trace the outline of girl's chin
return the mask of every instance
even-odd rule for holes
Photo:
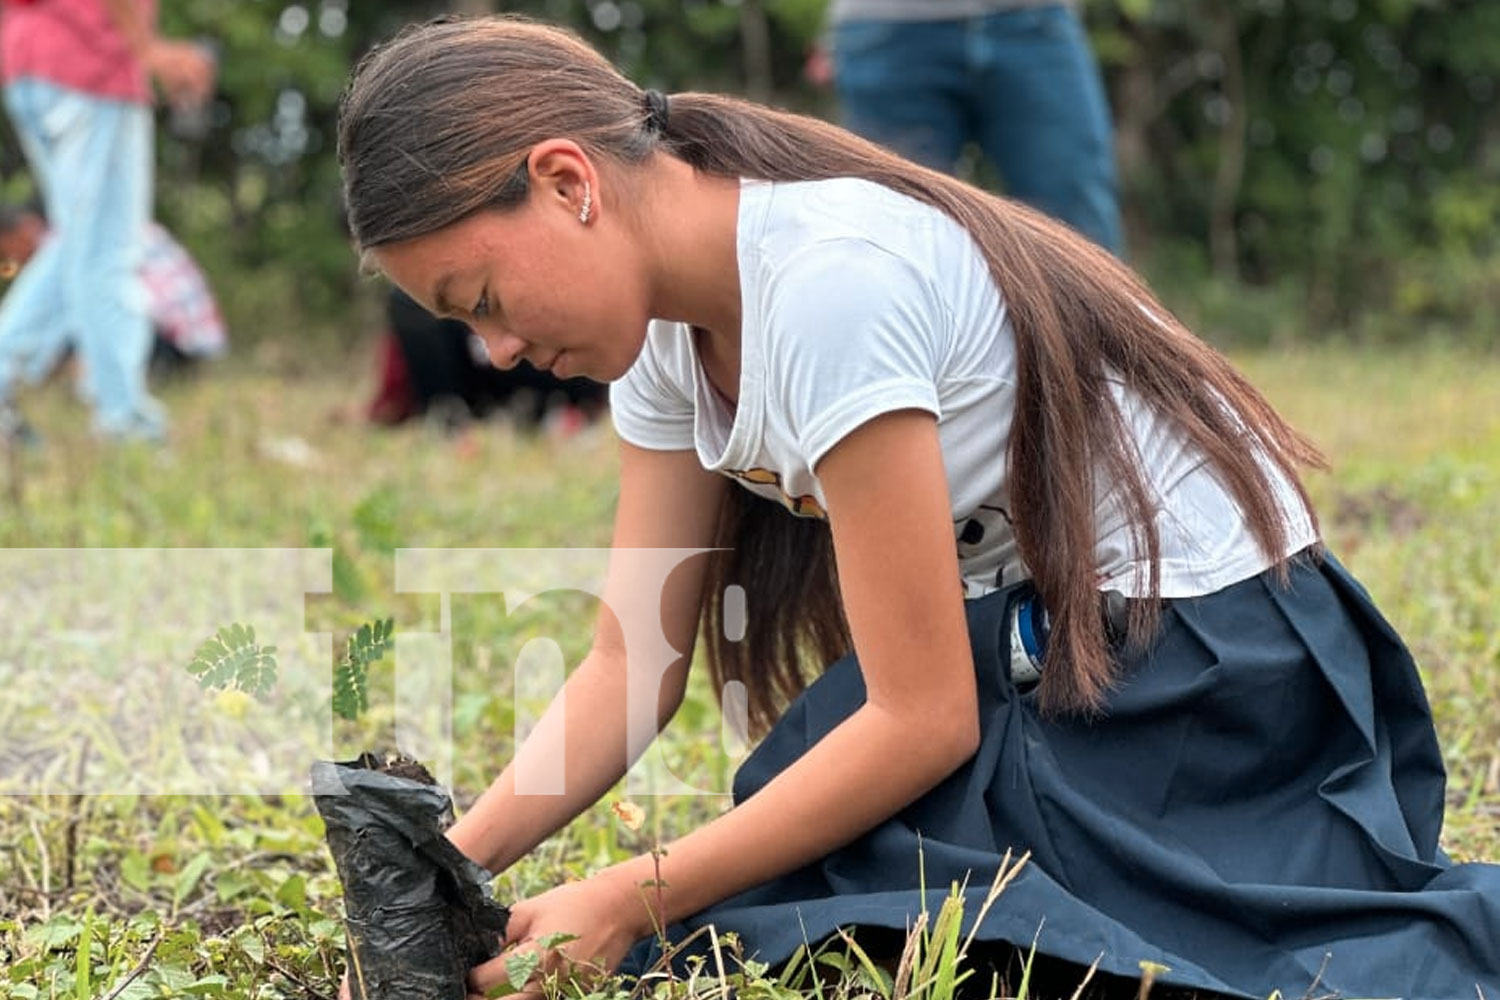
[[[607,384],[618,380],[624,376],[631,366],[631,362],[620,363],[609,361],[586,368],[581,364],[573,364],[573,360],[570,356],[566,377],[587,377],[594,381]]]

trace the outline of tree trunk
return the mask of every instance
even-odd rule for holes
[[[1113,82],[1115,93],[1115,153],[1121,191],[1121,210],[1125,231],[1125,243],[1134,257],[1146,256],[1150,241],[1149,226],[1138,199],[1131,196],[1131,189],[1136,187],[1151,168],[1153,154],[1148,131],[1158,104],[1156,70],[1153,60],[1147,57],[1148,40],[1138,35],[1133,39],[1136,48],[1132,56],[1119,70]]]
[[[772,57],[769,24],[765,10],[763,0],[740,0],[740,26],[747,97],[753,100],[763,102],[770,99],[772,91]]]
[[[1218,160],[1212,192],[1209,239],[1214,271],[1221,278],[1234,280],[1239,276],[1236,212],[1245,169],[1247,116],[1244,69],[1236,16],[1232,5],[1224,4],[1219,7],[1217,30],[1217,46],[1224,60],[1223,95],[1228,105],[1228,115],[1221,128]]]

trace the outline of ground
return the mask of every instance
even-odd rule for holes
[[[431,629],[441,613],[435,600],[393,593],[393,550],[409,547],[595,547],[607,544],[613,493],[613,440],[604,428],[567,439],[525,438],[498,424],[455,437],[421,427],[375,432],[356,420],[359,366],[334,377],[228,370],[167,391],[176,429],[168,452],[100,449],[85,437],[83,413],[56,386],[25,401],[48,445],[0,470],[0,548],[333,547],[333,593],[307,602],[307,629],[343,636],[363,621],[392,614],[399,629]],[[28,796],[14,777],[16,759],[0,741],[0,997],[200,995],[267,998],[332,996],[343,947],[335,883],[314,810],[297,796]],[[1329,541],[1411,643],[1423,667],[1451,775],[1444,844],[1457,859],[1500,859],[1500,622],[1500,517],[1500,359],[1441,348],[1375,352],[1347,347],[1245,354],[1235,358],[1286,414],[1325,448],[1334,469],[1310,479]],[[555,599],[507,615],[501,602],[474,595],[452,601],[450,628],[455,675],[453,784],[462,807],[508,758],[518,703],[507,696],[510,665],[528,638],[555,637],[565,658],[577,658],[589,638],[587,600]],[[722,797],[645,796],[646,826],[634,831],[601,806],[498,880],[498,895],[511,899],[651,845],[723,807]],[[676,724],[667,755],[674,772],[702,788],[723,789],[732,764],[720,744],[717,716],[703,690],[697,688]],[[46,746],[72,768],[82,747],[109,745],[94,716],[74,709],[49,720]],[[376,669],[367,719],[338,730],[339,746],[353,752],[384,740],[390,719],[380,695],[390,676]],[[15,690],[0,682],[0,734],[20,725]],[[778,984],[755,978],[741,992],[788,995]]]

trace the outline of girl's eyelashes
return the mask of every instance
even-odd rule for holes
[[[481,318],[488,315],[490,309],[488,292],[487,288],[481,292],[477,301],[471,309],[471,314],[476,318]]]

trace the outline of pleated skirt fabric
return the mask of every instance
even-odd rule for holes
[[[1400,997],[1409,1000],[1500,998],[1500,865],[1452,864],[1438,847],[1446,780],[1426,699],[1412,657],[1361,587],[1334,558],[1302,554],[1283,583],[1268,572],[1204,597],[1165,601],[1159,632],[1144,651],[1121,653],[1121,680],[1101,718],[1045,719],[1009,679],[1008,610],[1025,583],[966,603],[982,718],[982,742],[973,760],[901,813],[821,861],[727,900],[671,929],[679,938],[706,924],[738,935],[748,954],[773,965],[844,927],[908,929],[924,907],[934,915],[954,882],[966,885],[966,921],[972,921],[1005,853],[1031,858],[989,911],[975,937],[1010,944],[1117,975],[1140,976],[1143,961],[1167,968],[1157,982],[1236,996]],[[735,776],[735,801],[752,796],[863,703],[864,689],[857,661],[850,656],[835,663],[796,700]],[[649,968],[656,947],[647,941],[632,954],[627,971]]]

